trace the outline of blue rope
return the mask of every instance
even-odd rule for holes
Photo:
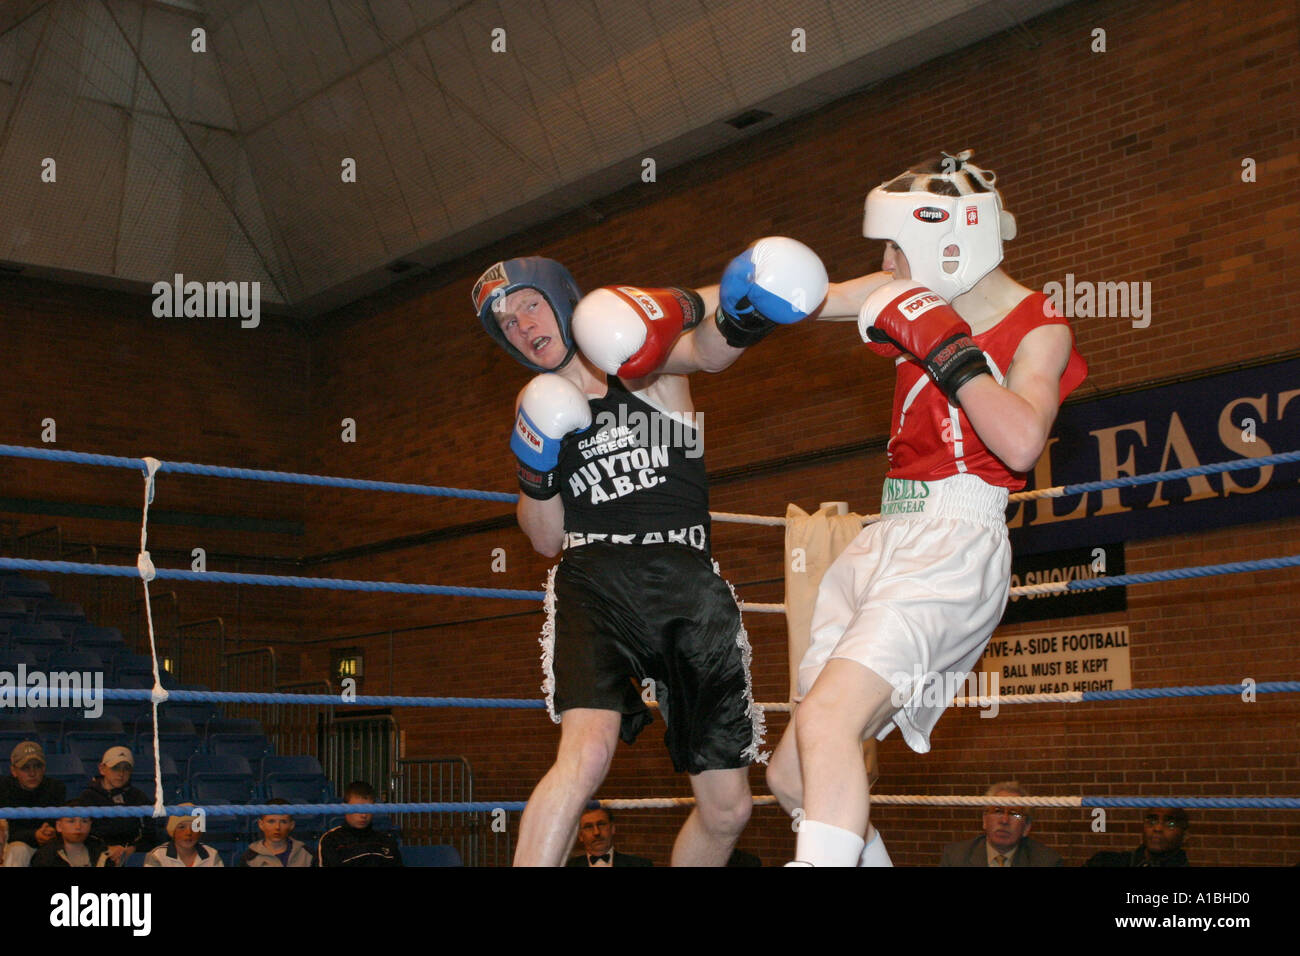
[[[168,702],[252,703],[297,705],[411,707],[489,709],[541,709],[546,705],[540,699],[359,695],[345,699],[341,694],[298,694],[259,692],[172,690],[168,692]],[[1082,701],[1105,701],[1226,695],[1237,696],[1248,689],[1247,684],[1229,684],[1182,686],[1082,692]],[[57,699],[61,705],[74,707],[100,700],[113,701],[151,701],[152,690],[142,688],[97,690],[90,688],[43,691],[19,687],[12,691],[15,698],[25,700],[34,694],[43,693],[47,701]],[[1249,689],[1254,693],[1300,693],[1300,681],[1259,682]],[[1043,703],[1061,703],[1050,699]]]
[[[438,708],[443,707],[525,709],[541,709],[545,707],[545,701],[538,699],[400,696],[386,695],[357,696],[344,700],[342,694],[306,694],[196,691],[168,690],[168,700],[174,702],[255,703],[317,705],[343,705],[397,707],[405,706]],[[103,700],[146,701],[151,700],[151,689],[108,689],[102,692]]]
[[[1300,797],[1249,798],[1188,797],[1174,796],[1149,798],[1143,797],[1085,797],[1081,800],[1084,807],[1111,807],[1148,808],[1180,807],[1190,809],[1202,808],[1217,809],[1250,808],[1279,809],[1300,809]]]
[[[165,815],[188,817],[200,812],[213,818],[273,815],[342,815],[353,813],[388,815],[407,813],[491,813],[498,810],[517,812],[525,809],[524,801],[476,802],[350,804],[225,804],[213,806],[165,806]],[[1300,809],[1300,797],[1183,797],[1179,796],[1127,797],[1082,796],[1081,807],[1126,808],[1161,808],[1175,806],[1190,809]],[[0,817],[7,819],[56,819],[62,816],[74,816],[92,818],[140,818],[154,816],[152,806],[97,806],[93,807],[0,807]],[[593,800],[586,805],[592,809],[600,806],[600,802]]]
[[[1220,695],[1239,695],[1248,689],[1245,684],[1232,684],[1131,689],[1104,691],[1086,691],[1081,694],[1084,701],[1106,701]],[[1259,693],[1291,693],[1300,692],[1300,681],[1261,682],[1249,690]]]
[[[1300,565],[1300,554],[1278,558],[1272,558],[1205,566],[1200,566],[1070,581],[1066,590],[1078,591],[1109,587],[1220,575],[1290,567]]]
[[[1165,482],[1214,473],[1264,467],[1292,462],[1300,461],[1300,450],[1254,458],[1248,458],[1142,475],[1128,476],[1062,486],[1063,496],[1121,487],[1128,487],[1157,482]]]
[[[163,461],[157,471],[241,479],[335,487],[433,496],[456,497],[514,503],[518,498],[517,494],[324,476],[285,472]],[[1300,461],[1300,450],[1266,456],[1241,459],[1141,475],[1127,476],[1062,486],[1063,496],[1115,488],[1170,481],[1223,472],[1259,468]],[[0,445],[0,456],[47,460],[133,469],[145,474],[141,459],[74,452],[27,446]]]
[[[310,475],[297,473],[162,461],[158,469],[159,474],[163,472],[344,488],[432,496],[464,498],[512,503],[518,500],[517,494],[402,483]],[[141,459],[83,453],[22,446],[0,445],[0,456],[38,459],[132,469],[145,475],[146,469]]]
[[[504,589],[494,589],[309,577],[264,575],[228,572],[156,568],[156,578],[160,580],[180,580],[270,586],[433,595],[446,595],[542,601],[545,596],[545,592]],[[140,577],[137,567],[71,562],[0,558],[0,569],[28,570],[37,572],[79,574],[125,577]]]
[[[186,817],[200,811],[209,817],[255,816],[287,814],[316,814],[343,815],[353,813],[387,814],[432,812],[449,813],[491,812],[495,810],[523,811],[525,802],[481,802],[352,804],[344,803],[320,804],[237,804],[193,807],[185,806],[164,806],[165,815]],[[55,819],[66,816],[94,818],[154,817],[152,806],[100,806],[72,808],[61,806],[0,808],[0,819]]]

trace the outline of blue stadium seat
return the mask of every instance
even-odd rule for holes
[[[105,752],[111,747],[120,746],[130,747],[130,739],[121,733],[86,731],[76,731],[64,735],[62,751],[75,756],[84,763],[95,768],[95,774]]]
[[[15,747],[24,741],[34,741],[38,743],[42,743],[42,737],[34,726],[27,729],[8,729],[0,730],[0,752],[8,759]]]
[[[16,675],[19,664],[23,664],[29,672],[39,667],[36,657],[29,651],[24,648],[14,648],[7,646],[0,653],[0,668]]]
[[[63,753],[51,753],[47,751],[46,762],[46,776],[64,783],[69,797],[77,797],[88,785],[91,778],[85,771],[83,763],[76,755]]]
[[[189,791],[194,802],[199,805],[220,804],[247,804],[255,798],[254,778],[247,761],[237,756],[217,756],[200,754],[191,759],[189,773]]]
[[[82,715],[81,711],[73,708],[74,714],[64,718],[61,725],[61,731],[65,736],[71,733],[87,732],[110,733],[121,735],[126,733],[124,725],[120,719],[115,716],[102,715],[98,718],[88,718]]]
[[[161,754],[162,783],[165,802],[169,804],[181,803],[184,799],[184,782],[173,759],[166,754]],[[152,800],[154,796],[154,765],[152,751],[138,754],[130,782],[142,791]]]
[[[196,733],[170,733],[159,730],[159,752],[172,757],[183,778],[188,777],[188,763],[190,758],[202,752],[202,742]],[[135,739],[135,752],[153,752],[152,733],[141,733]]]
[[[263,779],[264,783],[273,773],[314,774],[324,776],[323,768],[315,756],[307,755],[270,755],[263,760]]]
[[[463,861],[458,851],[455,847],[447,845],[433,846],[408,846],[401,847],[401,853],[404,865],[410,867],[458,867],[463,866]]]
[[[43,602],[36,608],[35,615],[37,620],[51,623],[58,627],[65,640],[70,640],[79,626],[87,623],[83,610],[79,604],[63,602],[51,599]]]
[[[268,776],[263,788],[267,800],[280,798],[288,800],[293,803],[323,803],[334,802],[332,787],[324,774],[301,774],[278,772]]]
[[[121,721],[124,727],[128,726],[135,727],[140,719],[150,713],[150,704],[143,701],[105,701],[103,705],[104,715],[114,717]]]
[[[0,595],[0,620],[11,622],[26,622],[30,617],[30,613],[25,602],[19,598],[6,595]]]
[[[160,714],[158,724],[159,733],[164,734],[197,736],[197,731],[192,721],[183,717],[174,717]],[[135,732],[137,736],[151,736],[153,725],[153,718],[151,712],[147,712],[135,722]]]
[[[195,727],[195,732],[202,734],[198,727],[207,727],[216,711],[212,704],[204,702],[189,702],[169,701],[160,705],[159,710],[160,717],[189,720]],[[164,677],[164,686],[168,689],[179,689],[168,684]]]
[[[48,665],[51,670],[55,670],[105,673],[105,680],[107,680],[107,671],[99,655],[93,651],[66,645],[59,648],[54,649],[48,660]]]
[[[16,649],[26,649],[35,657],[39,663],[44,664],[55,650],[66,646],[66,642],[60,629],[53,622],[19,622],[14,624],[10,632],[10,647]]]
[[[232,718],[215,716],[208,722],[207,731],[209,735],[216,733],[264,735],[264,730],[260,721],[252,718]]]
[[[256,777],[261,778],[261,762],[273,750],[266,736],[257,734],[221,733],[210,733],[207,740],[207,749],[210,754],[240,756],[247,760]]]
[[[41,600],[51,597],[52,593],[50,587],[46,582],[22,577],[15,578],[7,577],[3,579],[4,591],[5,595],[21,598],[29,598]]]
[[[120,655],[128,653],[120,631],[115,628],[106,628],[88,624],[82,624],[75,629],[71,642],[72,646],[98,653],[107,666]]]

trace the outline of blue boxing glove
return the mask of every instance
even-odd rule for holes
[[[521,392],[518,411],[510,446],[517,459],[517,471],[521,492],[537,500],[549,500],[559,492],[557,466],[563,439],[568,433],[585,431],[592,423],[591,409],[586,395],[574,384],[559,374],[545,373],[535,377]]]
[[[720,281],[718,311],[715,318],[717,326],[727,343],[735,348],[746,348],[760,341],[780,324],[792,324],[806,318],[820,306],[828,291],[828,278],[824,265],[813,251],[798,241],[783,237],[768,237],[758,241],[728,265]]]

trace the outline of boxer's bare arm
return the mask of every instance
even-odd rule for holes
[[[564,535],[564,510],[562,494],[543,501],[521,494],[517,506],[517,518],[520,527],[528,537],[537,552],[550,558],[556,555],[563,549]]]
[[[887,272],[876,272],[843,282],[830,284],[825,302],[820,312],[816,317],[818,321],[856,322],[864,302],[871,292],[893,279],[892,274]]]
[[[1032,330],[1020,343],[1002,386],[990,375],[980,375],[959,388],[957,397],[980,438],[988,449],[1013,470],[1027,473],[1034,467],[1045,446],[1059,407],[1060,380],[1070,356],[1072,341],[1069,329],[1063,325],[1045,325]]]
[[[714,317],[718,307],[718,286],[714,285],[695,290],[701,297],[704,303],[704,316],[699,325],[679,338],[659,370],[660,374],[685,375],[700,371],[715,373],[730,367],[743,354],[743,350],[729,346],[715,324]]]

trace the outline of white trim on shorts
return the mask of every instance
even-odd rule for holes
[[[811,626],[809,647],[800,666],[799,691],[802,700],[830,659],[852,659],[890,683],[905,701],[877,736],[882,739],[897,725],[911,749],[927,753],[930,733],[954,695],[933,696],[929,674],[966,674],[976,665],[1005,608],[1010,580],[1010,548],[1005,523],[1006,489],[988,484],[975,475],[961,474],[935,482],[887,481],[882,498],[882,520],[864,529],[827,570],[820,586]],[[949,690],[959,682],[945,681]]]

